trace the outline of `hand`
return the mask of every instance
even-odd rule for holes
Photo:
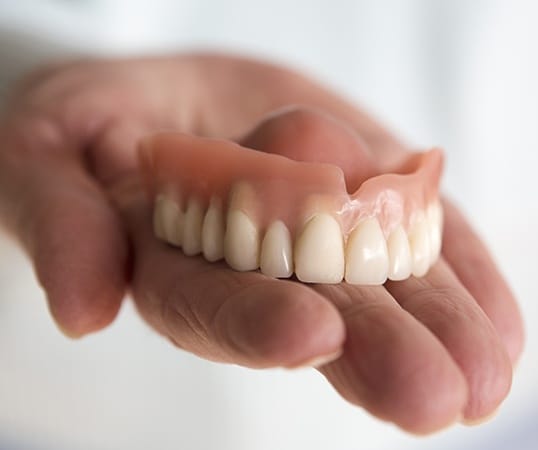
[[[381,163],[392,165],[405,151],[405,147],[372,119],[332,93],[301,76],[275,67],[241,59],[197,55],[166,59],[85,62],[48,69],[25,80],[15,92],[0,125],[0,217],[25,246],[33,261],[38,278],[46,292],[52,314],[64,332],[75,337],[104,327],[114,319],[129,284],[139,310],[149,324],[180,347],[206,358],[256,367],[305,365],[317,358],[339,357],[319,368],[343,397],[380,417],[418,434],[434,431],[459,418],[472,422],[492,413],[509,391],[513,363],[517,360],[523,345],[522,323],[515,301],[485,248],[454,206],[446,202],[443,256],[426,277],[374,287],[306,285],[287,280],[271,280],[258,273],[236,273],[222,264],[211,264],[162,245],[152,236],[148,204],[136,175],[135,143],[141,136],[165,127],[200,135],[237,138],[246,134],[267,111],[294,103],[319,108],[355,128]],[[297,110],[285,119],[299,121],[313,140],[320,129],[308,111]],[[276,125],[271,136],[260,138],[259,147],[267,147],[282,133]]]

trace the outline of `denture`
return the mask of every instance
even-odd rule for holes
[[[411,276],[423,277],[440,255],[443,217],[438,193],[443,157],[441,150],[434,149],[421,153],[412,153],[391,173],[381,173],[349,186],[342,168],[332,164],[307,161],[299,161],[277,154],[253,150],[229,141],[201,138],[180,133],[162,132],[145,139],[140,144],[141,165],[153,204],[153,228],[157,238],[181,249],[186,256],[202,255],[208,262],[223,260],[236,271],[260,270],[265,275],[276,278],[288,278],[294,274],[301,282],[324,283],[339,283],[343,280],[350,284],[379,285],[388,280],[403,280]]]

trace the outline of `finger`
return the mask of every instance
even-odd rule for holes
[[[444,260],[440,260],[424,278],[412,278],[399,282],[387,282],[386,287],[405,310],[409,312],[435,334],[461,369],[467,381],[469,392],[468,401],[464,410],[464,420],[475,421],[489,415],[496,409],[507,394],[511,386],[512,369],[507,353],[492,324],[473,298],[457,279]]]
[[[133,294],[137,307],[146,321],[181,348],[211,360],[229,362],[254,367],[284,366],[291,367],[314,364],[333,358],[340,352],[345,333],[342,320],[332,304],[306,286],[286,280],[275,280],[254,272],[239,273],[231,270],[223,263],[211,264],[199,257],[186,257],[177,249],[170,247],[154,239],[150,224],[148,208],[141,192],[130,194],[125,191],[119,197],[133,236],[135,265],[133,276]]]
[[[513,363],[517,361],[522,351],[524,339],[523,323],[517,303],[505,280],[495,264],[485,246],[455,206],[451,202],[444,200],[445,217],[443,255],[450,264],[456,275],[485,312],[495,327],[503,342]]]
[[[30,255],[39,281],[46,293],[51,313],[61,329],[69,336],[77,337],[104,327],[113,320],[117,313],[126,286],[126,246],[120,224],[105,196],[87,175],[78,160],[73,157],[68,158],[43,148],[29,152],[22,147],[2,148],[1,164],[1,217],[21,242]]]
[[[253,127],[261,117],[274,110],[292,105],[299,105],[308,108],[320,109],[353,126],[376,153],[381,161],[392,165],[400,157],[394,149],[402,149],[402,144],[371,116],[321,84],[299,73],[270,64],[226,56],[208,55],[200,55],[194,58],[200,70],[196,72],[197,82],[202,86],[196,99],[200,113],[193,131],[199,134],[229,138],[244,134]]]
[[[355,131],[342,122],[338,121],[322,111],[300,107],[287,107],[268,116],[250,133],[240,141],[243,146],[285,156],[296,161],[302,161],[334,164],[342,170],[348,192],[355,192],[363,181],[379,174],[379,168],[375,156]]]
[[[461,372],[444,347],[432,333],[399,306],[383,287],[363,287],[344,284],[337,286],[318,285],[316,289],[335,303],[344,318],[347,336],[342,357],[321,369],[342,396],[351,402],[362,406],[379,418],[390,421],[411,432],[422,434],[435,431],[450,424],[459,418],[467,399],[467,387]]]

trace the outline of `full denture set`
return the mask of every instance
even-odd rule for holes
[[[381,174],[363,181],[355,192],[348,193],[342,169],[335,165],[293,160],[280,155],[255,151],[227,141],[197,138],[179,133],[161,133],[141,142],[142,165],[154,204],[154,233],[160,239],[183,250],[183,254],[191,256],[201,254],[210,262],[225,260],[230,267],[238,271],[259,270],[269,277],[288,278],[294,274],[302,282],[338,283],[344,280],[351,284],[379,285],[388,280],[403,280],[413,275],[419,277],[425,275],[440,254],[442,230],[442,210],[438,197],[438,187],[442,166],[442,152],[436,149],[423,153],[411,153],[396,173]]]

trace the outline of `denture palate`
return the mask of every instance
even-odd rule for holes
[[[387,280],[404,280],[411,276],[423,277],[441,253],[443,214],[438,195],[438,186],[442,168],[442,152],[436,148],[424,153],[411,153],[397,173],[380,174],[363,181],[355,192],[348,193],[342,169],[334,165],[293,160],[283,156],[248,149],[232,142],[194,137],[179,133],[160,133],[143,140],[140,145],[141,165],[154,207],[153,222],[155,236],[191,256],[202,254],[207,261],[214,262],[224,259],[231,268],[240,271],[261,270],[265,275],[276,278],[288,278],[294,274],[301,282],[324,283],[338,283],[345,279],[347,283],[365,285],[381,285]]]

